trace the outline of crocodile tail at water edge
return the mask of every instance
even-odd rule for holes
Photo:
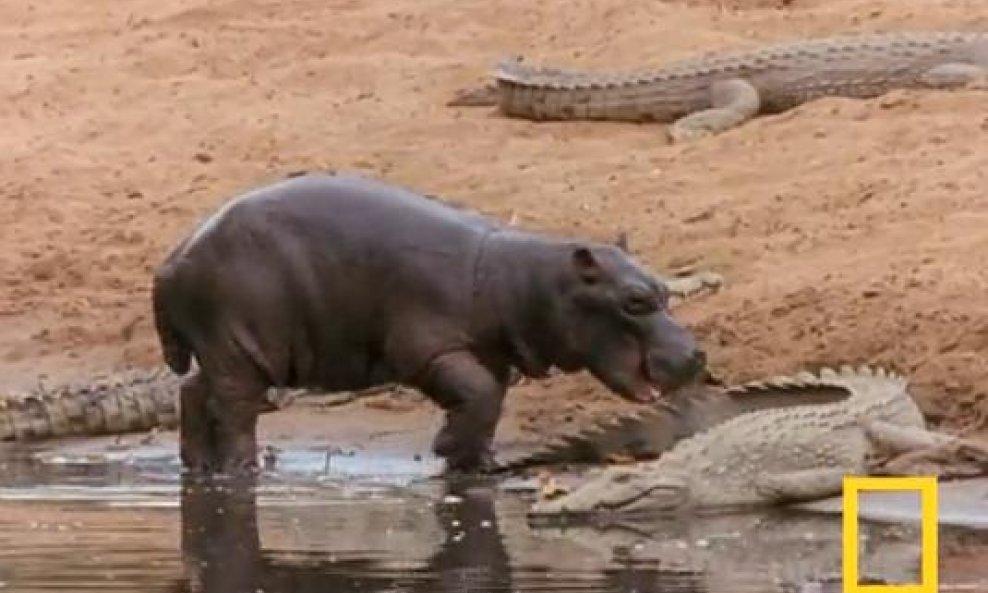
[[[98,377],[85,383],[66,383],[51,387],[41,385],[27,392],[10,394],[0,397],[0,441],[32,441],[71,436],[91,436],[149,431],[154,428],[171,429],[178,425],[177,392],[181,378],[162,368],[151,371],[140,371]]]

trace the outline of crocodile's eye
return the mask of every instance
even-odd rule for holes
[[[629,482],[632,478],[632,474],[628,472],[622,472],[616,474],[613,478],[613,482],[620,484],[624,484]]]

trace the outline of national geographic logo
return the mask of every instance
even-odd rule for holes
[[[842,537],[843,559],[843,593],[935,593],[938,589],[938,493],[936,476],[879,477],[845,476],[843,480]],[[921,582],[914,584],[884,585],[864,585],[859,583],[858,550],[858,500],[860,491],[919,491],[921,503]]]

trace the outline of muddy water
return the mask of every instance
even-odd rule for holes
[[[144,456],[122,455],[119,460],[88,459],[85,453],[6,461],[0,491],[0,592],[85,591],[251,593],[466,591],[620,591],[817,592],[840,591],[841,529],[839,516],[803,513],[712,516],[683,520],[648,518],[618,524],[531,526],[523,516],[529,498],[522,484],[426,479],[435,463],[377,456],[335,456],[304,450],[283,453],[278,470],[252,482],[192,483],[179,477],[173,456],[149,449]],[[912,524],[866,524],[862,524],[861,573],[880,582],[918,582],[919,532]],[[963,539],[964,546],[983,545],[987,539],[975,531],[941,527],[941,548]],[[969,575],[958,576],[940,571],[944,590],[988,590]]]

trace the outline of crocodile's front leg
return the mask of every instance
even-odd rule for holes
[[[935,447],[953,444],[957,441],[956,437],[937,433],[918,426],[904,426],[883,421],[874,420],[863,423],[866,436],[871,442],[873,448],[885,450],[892,454],[900,454]]]
[[[930,431],[921,427],[906,427],[879,421],[869,422],[865,427],[869,438],[877,449],[884,450],[893,457],[871,469],[872,472],[886,474],[906,474],[915,473],[914,469],[928,463],[942,471],[955,466],[969,466],[982,469],[988,468],[988,443]]]
[[[741,79],[732,79],[715,82],[710,88],[711,108],[692,113],[681,118],[672,124],[669,129],[669,136],[674,144],[713,135],[737,126],[751,119],[760,112],[761,102],[758,90],[748,81]]]
[[[757,491],[765,498],[765,502],[769,504],[781,504],[810,501],[829,497],[841,494],[843,487],[843,479],[845,474],[859,473],[856,468],[834,467],[826,467],[780,473],[766,474],[758,477],[755,481]]]

